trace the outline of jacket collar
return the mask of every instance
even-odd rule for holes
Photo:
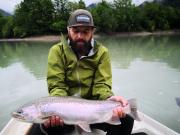
[[[89,52],[88,56],[81,56],[80,60],[81,59],[87,57],[93,56],[97,51],[98,50],[97,45],[97,43],[94,39],[93,37],[91,40],[91,45],[92,47],[90,51]],[[60,38],[60,39],[63,45],[64,44],[66,49],[67,48],[68,48],[72,50],[70,45],[69,44],[70,40],[69,42],[69,39],[65,38],[66,37],[62,34]]]

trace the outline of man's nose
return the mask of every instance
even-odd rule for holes
[[[77,36],[78,36],[79,39],[82,39],[83,37],[83,33],[81,32],[79,32]]]

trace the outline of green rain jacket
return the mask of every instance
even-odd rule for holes
[[[111,89],[112,81],[111,66],[109,54],[107,48],[106,48],[102,45],[98,43],[94,42],[94,46],[91,50],[90,52],[94,52],[85,57],[81,57],[83,58],[78,59],[75,54],[66,40],[62,41],[62,42],[55,45],[50,49],[48,59],[48,70],[47,77],[48,89],[51,96],[68,96],[77,95],[83,98],[90,99],[97,99],[101,100],[106,99],[114,94],[112,93]]]

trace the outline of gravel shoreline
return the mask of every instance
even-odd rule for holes
[[[21,41],[39,41],[48,42],[59,41],[60,39],[60,35],[47,35],[43,36],[37,36],[33,37],[19,38],[12,38],[4,39],[0,39],[0,42],[9,41],[7,42]]]
[[[173,31],[167,31],[151,32],[125,32],[117,33],[101,34],[95,34],[95,38],[97,38],[101,36],[101,35],[106,36],[120,37],[131,36],[143,36],[158,35],[180,35],[180,30],[177,30]],[[5,41],[9,42],[20,41],[36,41],[49,42],[53,42],[60,41],[60,35],[43,35],[41,36],[37,36],[22,38],[14,38],[0,39],[0,42],[4,42]]]

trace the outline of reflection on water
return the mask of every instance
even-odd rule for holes
[[[5,68],[9,66],[14,63],[21,63],[24,67],[38,78],[45,77],[47,64],[47,59],[48,51],[51,46],[54,43],[28,42],[3,42],[5,43],[0,43],[0,66],[1,68]]]
[[[179,88],[180,90],[180,41],[178,36],[152,36],[148,37],[123,37],[119,38],[107,37],[103,37],[98,40],[108,47],[111,55],[113,76],[113,88],[118,95],[122,95],[128,98],[136,97],[139,102],[139,109],[167,126],[180,133],[180,109],[176,104],[175,97],[180,97]],[[47,95],[46,74],[48,50],[53,43],[33,42],[0,42],[0,88],[1,92],[0,99],[0,130],[10,118],[10,112],[25,102],[26,102],[35,98]]]
[[[159,61],[167,63],[170,67],[180,70],[180,60],[179,62],[180,54],[180,43],[179,36],[159,36],[155,37],[153,36],[147,37],[135,37],[123,38],[125,37],[119,38],[105,38],[101,39],[102,42],[107,45],[107,46],[110,50],[112,57],[113,66],[121,68],[129,68],[129,66],[135,59],[139,58],[143,61],[151,61],[149,62],[155,61]]]
[[[47,90],[47,86],[45,77],[47,69],[47,61],[48,51],[51,46],[54,43],[43,43],[39,42],[35,43],[31,42],[0,42],[0,88],[1,92],[0,99],[0,131],[2,128],[8,121],[11,117],[10,113],[14,110],[19,106],[26,102],[39,97],[43,96],[48,95]]]
[[[180,59],[180,43],[179,36],[159,36],[155,37],[154,36],[150,37],[145,37],[113,38],[105,38],[101,39],[104,44],[106,44],[110,51],[111,55],[113,71],[113,89],[117,95],[122,95],[128,98],[136,97],[139,102],[139,109],[155,119],[176,131],[180,133],[180,118],[179,116],[180,112],[180,108],[176,104],[175,97],[180,97]]]

